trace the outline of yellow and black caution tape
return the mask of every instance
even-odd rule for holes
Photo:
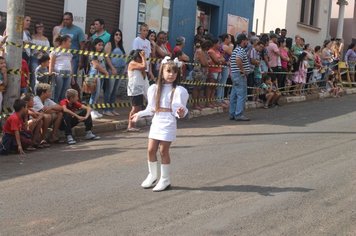
[[[44,46],[28,43],[20,44],[12,42],[6,42],[6,45],[14,46],[19,48],[23,47],[25,49],[38,50],[40,51],[53,52],[51,51],[58,52],[76,54],[80,55],[89,56],[97,56],[106,57],[117,58],[128,59],[131,57],[128,55],[124,55],[109,53],[98,52],[85,50],[67,49],[51,47]],[[147,61],[149,61],[152,63],[159,63],[163,60],[160,58],[147,58]],[[183,63],[185,64],[195,66],[202,66],[200,63],[188,62]],[[218,68],[223,68],[228,66],[222,65],[210,65],[207,67]]]

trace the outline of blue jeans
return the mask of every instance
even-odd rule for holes
[[[112,104],[116,102],[116,101],[118,90],[122,81],[121,77],[120,79],[104,79],[105,88],[104,91],[104,103],[107,104]],[[117,72],[117,76],[118,75],[122,76],[125,70],[125,67],[120,67],[122,68],[116,68]],[[106,111],[112,111],[115,109],[111,108],[107,108],[103,110]]]
[[[104,80],[105,79],[100,79],[98,76],[96,79],[96,88],[95,90],[91,95],[89,102],[90,105],[95,104],[97,103],[100,96],[101,89],[103,88]]]
[[[73,74],[77,74],[78,73],[79,59],[79,55],[74,54],[72,58],[72,68]],[[77,83],[77,77],[74,77],[74,78]]]
[[[233,86],[231,91],[230,100],[230,106],[229,113],[231,117],[239,117],[243,115],[245,109],[245,105],[247,96],[247,80],[246,76],[242,76],[239,72],[234,72],[236,73],[232,73],[232,78]]]
[[[59,71],[60,75],[55,77],[54,94],[54,102],[58,103],[63,99],[65,98],[65,94],[68,89],[70,88],[71,84],[70,71],[66,71],[64,74],[64,71]]]
[[[230,71],[229,67],[226,67],[222,68],[221,76],[219,81],[217,82],[220,84],[226,85],[228,77],[229,77],[229,71]],[[223,102],[225,97],[225,87],[221,86],[218,86],[217,89],[217,101],[219,102]]]
[[[39,64],[38,65],[38,60],[36,56],[32,56],[31,58],[30,69],[31,72],[30,77],[30,86],[32,90],[33,93],[35,93],[35,88],[36,82],[35,71]]]

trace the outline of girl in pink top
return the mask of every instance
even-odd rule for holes
[[[298,58],[298,64],[297,62],[298,68],[299,69],[295,72],[294,81],[296,84],[296,89],[295,87],[296,92],[295,95],[301,95],[301,91],[303,87],[303,86],[306,82],[307,72],[307,55],[304,51]]]

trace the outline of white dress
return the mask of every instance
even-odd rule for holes
[[[172,90],[172,84],[163,84],[161,95],[160,104],[160,108],[168,109],[172,109],[172,112],[155,112],[156,106],[156,93],[157,85],[154,84],[149,87],[147,95],[148,99],[148,103],[146,109],[143,111],[138,112],[138,117],[153,116],[152,124],[150,129],[149,136],[150,139],[171,142],[176,139],[177,123],[177,118],[179,118],[177,111],[179,108],[183,107],[185,111],[184,116],[188,115],[187,103],[189,95],[186,89],[180,86],[177,86],[174,92],[172,101],[171,102]]]

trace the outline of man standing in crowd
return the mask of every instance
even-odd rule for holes
[[[281,32],[280,38],[285,39],[286,39],[287,35],[287,30],[286,29],[282,29]]]
[[[26,43],[31,43],[32,39],[30,31],[31,21],[31,17],[29,16],[25,16],[24,20],[23,31],[23,42]],[[23,58],[29,65],[30,61],[31,53],[31,49],[27,48],[28,49],[23,49],[22,59]]]
[[[230,107],[229,112],[230,116],[230,120],[243,121],[250,121],[250,119],[244,116],[245,104],[247,96],[247,76],[250,72],[250,63],[247,54],[245,50],[248,44],[248,39],[245,34],[241,34],[237,36],[236,42],[238,46],[234,50],[230,59],[230,63],[232,75],[232,79],[233,85],[231,92],[230,99]]]
[[[110,40],[111,35],[105,30],[105,23],[103,19],[99,19],[99,18],[94,20],[95,33],[96,34],[92,35],[92,40],[93,42],[96,38],[100,38],[104,43],[105,46]]]
[[[271,71],[277,73],[281,72],[281,65],[279,65],[280,50],[277,44],[278,42],[278,36],[275,34],[271,34],[269,43],[267,47],[268,57],[269,59],[268,64]],[[277,78],[278,80],[278,84],[283,87],[282,83],[281,83],[279,74],[275,74],[271,77],[274,82]]]
[[[63,28],[60,32],[61,35],[68,35],[72,38],[71,45],[71,49],[79,50],[84,49],[85,39],[85,35],[82,29],[79,27],[73,24],[73,14],[70,12],[65,12],[63,16],[63,23],[64,27]],[[78,69],[80,68],[82,63],[80,62],[80,58],[78,54],[73,54],[72,65],[72,70],[73,74],[77,74]]]
[[[136,38],[134,39],[133,44],[133,50],[135,50],[139,49],[144,51],[146,59],[148,59],[151,54],[151,44],[149,40],[147,39],[149,28],[147,24],[142,24],[140,27],[140,35]],[[151,68],[150,63],[147,63],[146,71],[148,76],[150,80],[154,80],[154,77],[151,71],[150,72]]]
[[[204,36],[205,30],[203,26],[199,26],[198,28],[197,26],[197,33],[194,38],[194,45],[198,43],[199,42],[204,40]]]

